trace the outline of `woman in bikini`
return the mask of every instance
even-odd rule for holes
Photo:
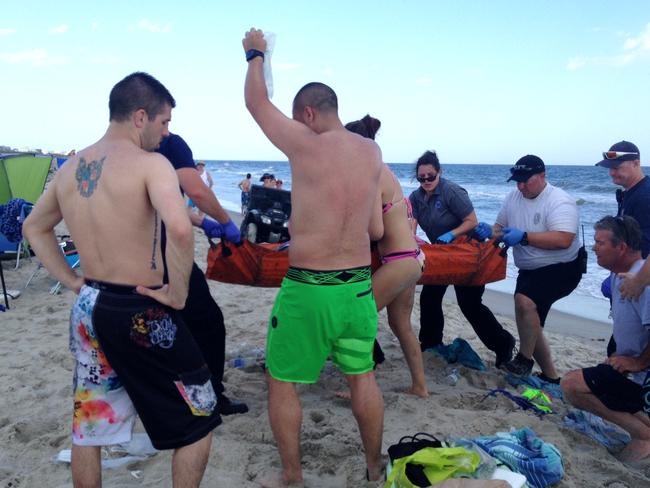
[[[412,377],[412,385],[407,392],[422,397],[428,397],[428,392],[425,379],[422,355],[418,341],[411,327],[411,316],[414,300],[415,285],[422,273],[424,265],[424,255],[417,245],[409,220],[411,212],[409,200],[404,197],[400,184],[388,166],[384,164],[379,183],[384,231],[382,239],[376,243],[381,259],[382,265],[372,276],[373,291],[378,311],[386,307],[389,325],[400,343]],[[362,119],[345,125],[347,129],[360,135],[373,139],[380,126],[380,121],[367,115]]]

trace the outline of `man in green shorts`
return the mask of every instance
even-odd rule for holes
[[[380,454],[383,424],[383,400],[373,373],[372,349],[377,329],[377,313],[372,291],[370,272],[370,239],[377,240],[383,233],[380,202],[377,197],[382,157],[378,146],[372,141],[347,131],[339,119],[336,93],[323,83],[309,83],[298,92],[293,103],[293,119],[286,117],[269,101],[263,75],[263,61],[266,42],[261,31],[252,28],[245,36],[243,44],[249,66],[245,86],[246,105],[255,120],[273,144],[289,158],[292,176],[291,245],[289,249],[289,270],[284,280],[271,315],[267,343],[267,364],[269,387],[269,418],[282,462],[281,486],[301,483],[303,478],[300,462],[300,434],[302,411],[295,383],[315,383],[328,356],[346,376],[350,387],[353,412],[358,424],[365,453],[368,480],[379,480],[382,470]]]

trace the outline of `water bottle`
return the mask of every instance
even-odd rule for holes
[[[445,383],[451,386],[455,386],[457,383],[460,377],[459,373],[457,368],[453,368],[449,370],[449,372],[445,378]]]
[[[236,368],[244,368],[258,364],[264,360],[265,354],[264,348],[257,346],[244,346],[235,353],[229,361],[229,366]]]
[[[229,361],[229,365],[232,367],[241,369],[246,367],[253,366],[257,364],[257,359],[253,357],[247,357],[237,356]]]

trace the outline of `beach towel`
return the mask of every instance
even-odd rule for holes
[[[448,363],[454,363],[458,362],[467,367],[481,371],[483,371],[487,369],[484,363],[468,342],[461,338],[455,338],[452,343],[448,345],[440,344],[433,348],[428,349],[426,350],[442,356]]]
[[[29,203],[20,198],[15,198],[0,206],[0,231],[10,243],[17,243],[21,241],[22,237],[22,223],[19,219],[23,205]]]
[[[480,457],[480,463],[476,470],[472,475],[474,479],[481,480],[502,480],[506,481],[510,484],[510,488],[522,488],[526,483],[526,477],[518,473],[512,471],[500,461],[493,457],[477,444],[473,441],[469,439],[455,439],[451,442],[453,447],[462,447],[470,451],[476,451]]]
[[[529,427],[510,432],[500,432],[493,436],[484,436],[471,439],[493,456],[501,461],[514,471],[518,472],[524,475],[532,488],[542,488],[552,485],[563,478],[564,472],[561,454],[555,446],[542,440]]]
[[[643,385],[641,385],[641,390],[643,397],[643,411],[648,414],[648,417],[650,417],[650,370],[645,376],[645,380],[643,380]]]
[[[611,423],[594,414],[578,409],[570,409],[563,420],[563,426],[584,434],[605,446],[611,452],[616,452],[625,447],[632,440],[629,434]]]
[[[560,385],[548,382],[543,380],[538,376],[534,375],[522,376],[518,376],[508,373],[505,377],[506,381],[512,386],[517,387],[523,385],[542,390],[556,399],[563,400],[563,394]]]

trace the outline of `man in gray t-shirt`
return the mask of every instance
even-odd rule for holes
[[[637,272],[645,263],[641,256],[641,230],[636,220],[630,217],[615,217],[607,216],[595,224],[594,251],[598,260],[598,264],[612,272],[612,302],[613,334],[616,341],[616,351],[600,365],[569,372],[560,383],[565,397],[572,405],[595,414],[618,425],[630,433],[632,440],[619,455],[621,461],[638,461],[650,456],[650,419],[643,410],[649,406],[644,404],[642,384],[650,372],[650,290],[646,287],[637,301],[629,301],[621,297],[617,274],[627,272]]]

